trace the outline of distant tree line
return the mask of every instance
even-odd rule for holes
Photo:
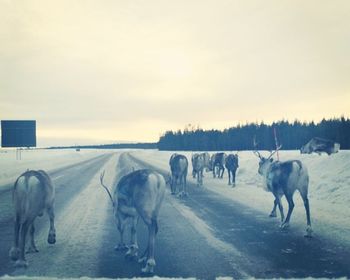
[[[70,146],[64,146],[50,147],[47,149],[157,149],[157,143],[120,143],[118,144],[112,144],[92,145]]]
[[[188,127],[183,130],[173,131],[168,131],[159,139],[158,146],[158,150],[183,150],[196,151],[253,150],[253,140],[256,139],[258,149],[263,150],[271,150],[275,149],[275,142],[274,131],[276,131],[277,140],[284,150],[293,150],[298,149],[314,137],[319,137],[333,140],[341,144],[341,149],[350,149],[350,118],[340,117],[341,118],[325,119],[318,123],[310,122],[301,122],[297,120],[290,122],[284,120],[275,122],[270,125],[263,123],[248,123],[244,125],[240,125],[223,130],[205,130],[198,128]]]

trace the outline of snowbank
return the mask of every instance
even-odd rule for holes
[[[311,209],[311,217],[315,234],[319,234],[333,239],[337,239],[344,243],[350,244],[350,219],[348,213],[350,202],[350,151],[341,151],[330,156],[313,154],[311,155],[302,155],[297,151],[280,151],[280,160],[299,159],[307,166],[310,178],[309,191],[309,197]],[[227,185],[228,181],[226,171],[223,180],[213,179],[211,173],[205,173],[204,183],[204,187],[234,201],[240,202],[265,213],[269,214],[273,205],[273,197],[271,193],[265,191],[263,179],[257,172],[258,166],[258,159],[251,151],[239,152],[239,168],[237,172],[236,183],[236,187],[233,188]],[[144,150],[142,151],[134,152],[133,155],[151,164],[168,171],[169,167],[168,163],[172,152],[149,151]],[[294,212],[291,221],[292,226],[306,227],[306,221],[303,203],[297,192],[294,197],[295,205]],[[190,159],[192,152],[181,152]],[[188,176],[189,181],[195,183],[194,179],[190,176]],[[284,198],[283,204],[287,207],[287,203]],[[262,154],[269,155],[269,152],[262,152]],[[189,167],[191,175],[192,167]]]
[[[92,158],[101,154],[110,153],[112,150],[82,150],[78,152],[74,149],[50,150],[42,149],[22,150],[22,160],[16,160],[16,150],[12,149],[0,149],[0,188],[10,183],[13,183],[18,176],[27,169],[41,169],[48,171],[83,161]]]

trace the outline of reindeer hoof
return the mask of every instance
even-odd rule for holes
[[[152,274],[154,273],[155,261],[154,259],[148,259],[144,268],[141,269],[142,273],[147,274]]]
[[[53,233],[48,235],[48,240],[46,241],[50,244],[55,244],[56,242],[56,235],[57,234]]]
[[[280,228],[283,230],[285,230],[289,228],[289,223],[284,223],[282,224],[281,224]]]
[[[276,213],[272,213],[268,216],[272,218],[277,217],[277,214]]]
[[[130,260],[137,259],[138,253],[138,247],[134,245],[130,245],[132,246],[129,246],[128,250],[125,255],[125,258],[130,259]]]
[[[188,193],[183,191],[178,194],[178,198],[181,198],[188,197]]]
[[[15,267],[18,268],[27,268],[28,266],[28,262],[24,260],[17,260],[15,263]]]
[[[36,253],[40,251],[35,247],[29,247],[26,252],[27,253]]]
[[[313,236],[313,231],[311,227],[312,226],[308,226],[306,230],[306,234],[303,236],[307,238],[312,238]]]
[[[183,191],[181,192],[177,195],[179,199],[180,198],[184,197],[184,195],[185,193]]]

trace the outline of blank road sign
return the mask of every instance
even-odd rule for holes
[[[1,147],[36,147],[36,121],[34,120],[18,121],[20,120],[1,120]]]

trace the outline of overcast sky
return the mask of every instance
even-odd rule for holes
[[[0,0],[0,119],[37,119],[37,133],[39,146],[54,145],[108,143],[122,141],[156,141],[165,130],[183,128],[190,123],[206,129],[213,128],[221,129],[249,121],[264,121],[268,123],[280,119],[318,120],[342,115],[349,116],[350,108],[350,1],[260,1],[179,0],[173,1],[156,0],[132,1],[82,0],[32,1]]]

